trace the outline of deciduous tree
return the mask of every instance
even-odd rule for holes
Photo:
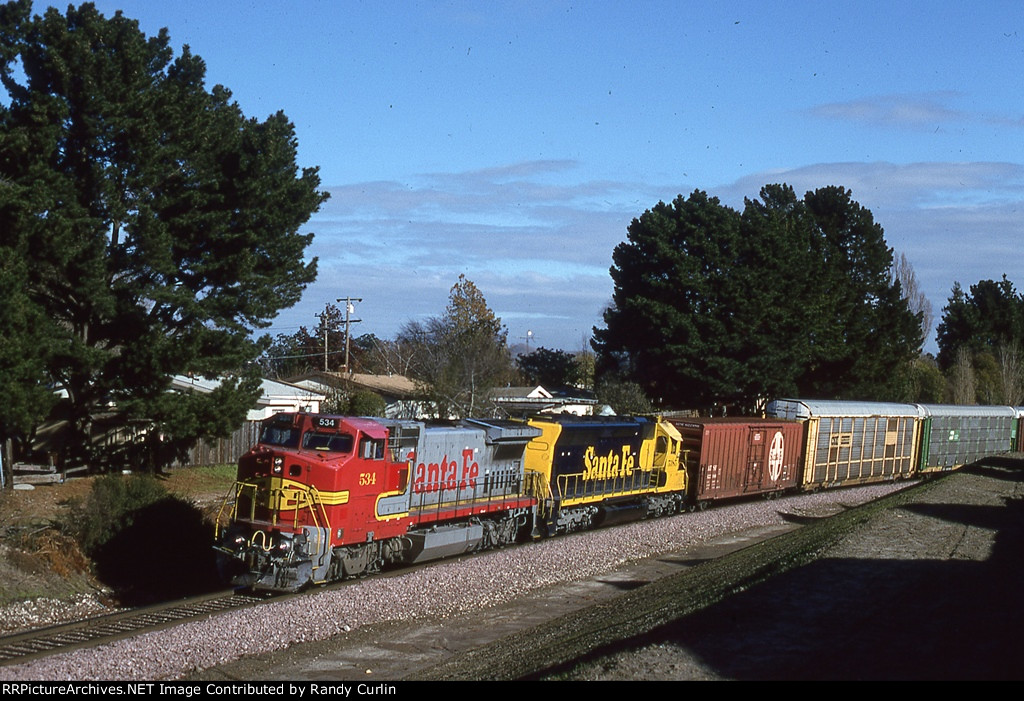
[[[912,265],[904,253],[900,253],[899,256],[894,257],[891,273],[892,279],[899,282],[902,293],[907,302],[910,309],[913,313],[920,314],[921,320],[921,330],[922,342],[928,339],[934,322],[933,306],[921,289]]]
[[[977,392],[977,384],[970,351],[966,347],[962,347],[955,353],[955,360],[950,372],[950,382],[951,400],[954,404],[965,405],[971,405],[976,404]]]
[[[285,378],[314,370],[339,371],[344,367],[345,316],[343,311],[335,305],[328,303],[323,311],[317,315],[318,325],[308,328],[302,325],[294,334],[279,334],[260,357],[260,362],[267,374],[277,378]]]
[[[489,410],[488,394],[491,389],[505,384],[511,375],[511,361],[507,346],[507,332],[500,320],[488,306],[483,295],[473,282],[460,275],[458,282],[451,288],[448,305],[443,316],[430,318],[424,322],[412,321],[404,325],[397,342],[410,353],[409,372],[421,385],[426,399],[433,404],[436,415],[441,418],[475,416]]]
[[[997,347],[995,358],[998,370],[997,385],[996,391],[999,397],[999,403],[1018,407],[1024,400],[1024,358],[1022,354],[1020,344],[1015,342],[1003,342]]]

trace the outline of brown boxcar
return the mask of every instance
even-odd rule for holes
[[[803,422],[782,419],[730,418],[701,418],[669,419],[681,433],[689,485],[688,494],[691,504],[702,506],[712,500],[760,494],[775,494],[797,486],[802,463],[803,445]]]

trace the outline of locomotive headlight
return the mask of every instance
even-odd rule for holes
[[[278,456],[274,458],[272,470],[274,474],[282,474],[283,468],[283,457]]]

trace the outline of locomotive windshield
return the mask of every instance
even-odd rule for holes
[[[284,426],[264,425],[259,441],[261,444],[278,446],[288,448],[296,448],[299,442],[300,430],[289,426]]]
[[[348,434],[326,433],[321,433],[310,431],[303,436],[302,444],[302,448],[324,452],[352,453],[354,441],[352,436]]]

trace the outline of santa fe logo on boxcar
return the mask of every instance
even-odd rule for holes
[[[781,476],[784,459],[784,441],[782,431],[776,431],[770,445],[768,463],[770,480],[777,481]]]

